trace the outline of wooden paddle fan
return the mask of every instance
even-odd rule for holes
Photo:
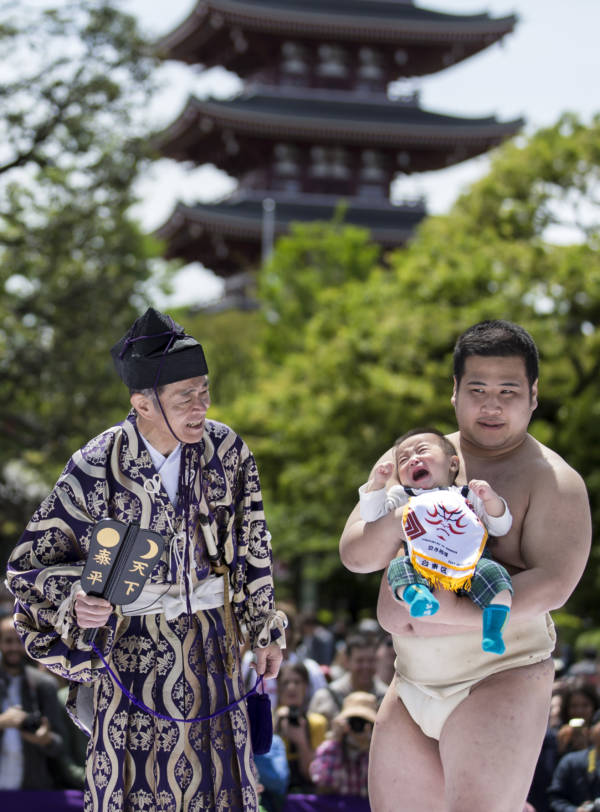
[[[88,557],[82,575],[82,588],[86,594],[103,598],[114,605],[126,605],[133,602],[140,594],[153,568],[162,555],[165,541],[159,533],[140,528],[138,524],[128,524],[112,519],[102,519],[95,526],[92,533]],[[98,628],[86,629],[84,636],[85,642],[90,643],[95,639]]]

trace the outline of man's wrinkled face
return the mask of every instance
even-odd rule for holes
[[[208,377],[203,375],[199,377],[185,380],[166,385],[161,394],[161,402],[168,419],[176,434],[183,442],[190,443],[199,442],[204,432],[206,413],[211,404]]]
[[[145,422],[145,436],[154,447],[162,451],[164,447],[172,447],[175,440],[166,422],[160,407],[161,406],[174,433],[181,442],[190,444],[199,442],[203,436],[207,411],[211,403],[208,376],[200,376],[164,385],[160,391],[160,406],[154,397],[150,398],[140,394],[132,395],[131,403]]]

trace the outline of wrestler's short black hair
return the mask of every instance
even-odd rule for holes
[[[521,326],[506,320],[486,320],[474,325],[466,330],[456,341],[453,358],[454,376],[458,387],[463,376],[466,358],[470,356],[481,356],[522,357],[525,364],[526,374],[530,389],[538,378],[539,370],[539,354],[535,343],[531,335]]]

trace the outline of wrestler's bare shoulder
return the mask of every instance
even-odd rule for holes
[[[557,453],[537,440],[531,434],[526,434],[521,443],[503,454],[480,455],[465,447],[460,441],[460,434],[457,432],[448,438],[455,443],[460,453],[463,479],[479,478],[487,480],[499,493],[507,498],[506,490],[513,492],[518,491],[525,494],[550,487],[555,495],[557,489],[581,486],[583,481],[578,473]]]

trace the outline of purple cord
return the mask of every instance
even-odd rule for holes
[[[159,713],[150,708],[144,703],[133,696],[129,690],[125,687],[111,668],[103,655],[92,641],[92,647],[94,651],[100,659],[116,684],[127,697],[135,706],[157,718],[163,720],[182,723],[194,723],[207,721],[216,717],[232,709],[241,702],[257,691],[258,685],[263,683],[263,675],[257,675],[257,679],[255,685],[245,694],[237,700],[218,710],[205,716],[189,719],[177,718]]]

